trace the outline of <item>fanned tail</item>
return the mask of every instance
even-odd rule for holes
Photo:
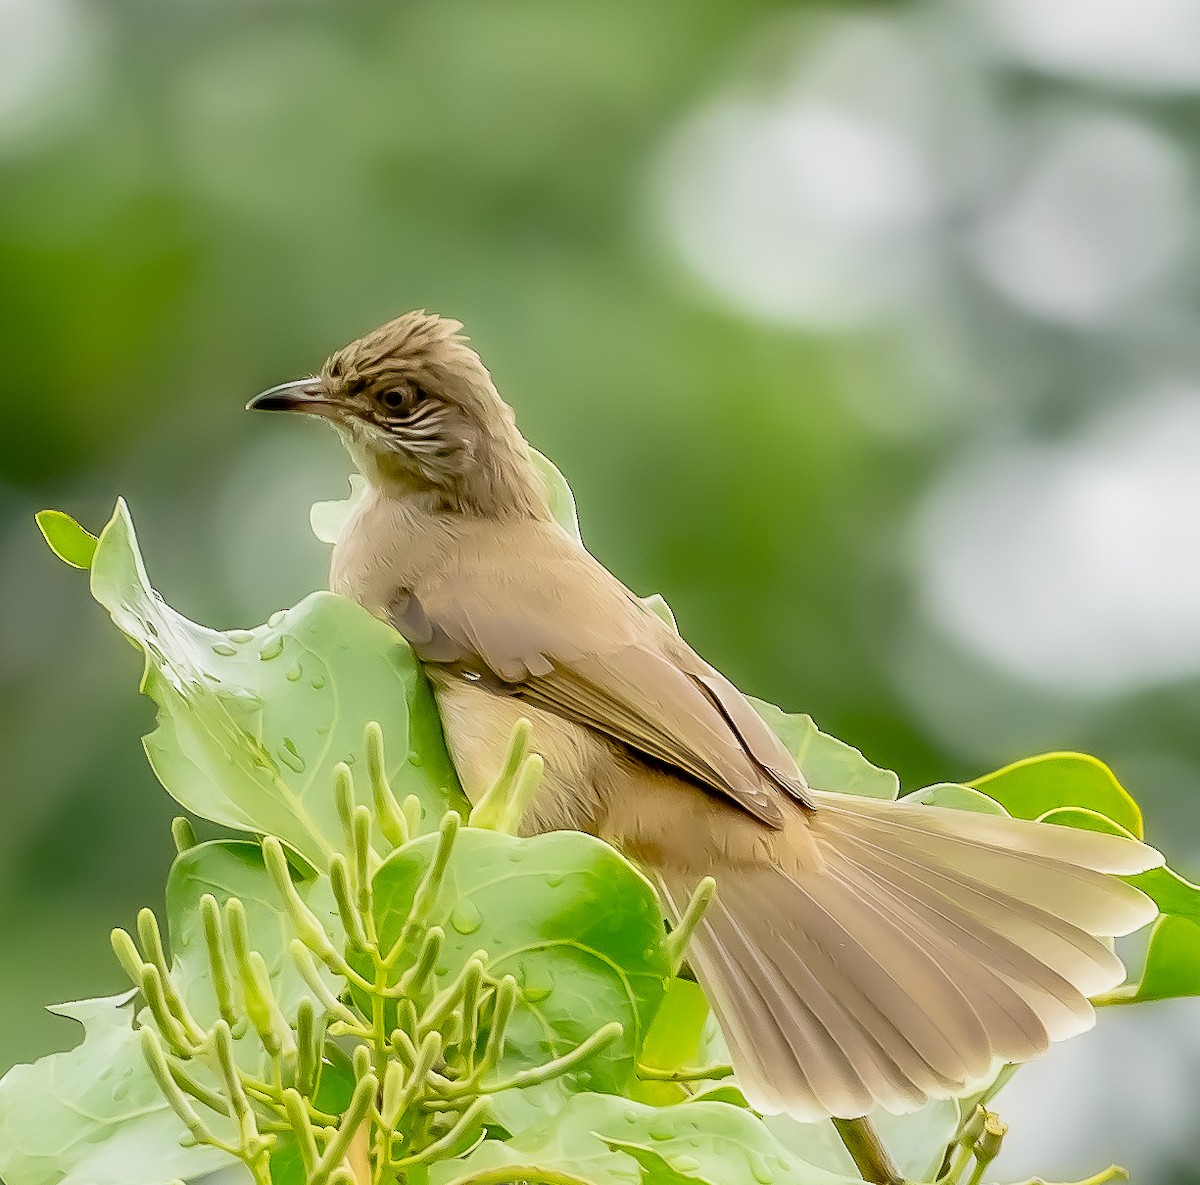
[[[1010,818],[820,793],[817,812],[788,825],[810,829],[803,842],[790,845],[784,832],[780,850],[817,851],[819,867],[785,867],[786,861],[720,868],[718,893],[693,941],[689,955],[722,1027],[741,1087],[756,1109],[806,1119],[861,1116],[878,1105],[896,1113],[915,1109],[931,1098],[962,1094],[989,1080],[1001,1063],[1025,1061],[1095,1023],[1090,998],[1123,982],[1124,966],[1101,938],[1125,934],[1153,920],[1156,908],[1140,891],[1115,878],[1161,864],[1159,853],[1131,840]],[[660,887],[671,908],[682,909],[696,876],[657,868]]]

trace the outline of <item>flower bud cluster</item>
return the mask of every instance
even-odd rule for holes
[[[239,898],[201,897],[199,911],[216,1018],[208,1027],[198,1023],[168,962],[154,912],[139,913],[136,940],[122,929],[112,932],[113,950],[146,1004],[140,1016],[142,1049],[158,1087],[194,1143],[217,1147],[248,1166],[257,1185],[269,1185],[271,1152],[283,1141],[298,1147],[307,1185],[372,1185],[403,1180],[414,1167],[463,1153],[481,1139],[496,1092],[533,1086],[570,1072],[622,1034],[620,1023],[607,1024],[571,1051],[540,1065],[505,1067],[507,1033],[521,996],[515,978],[489,974],[489,956],[480,949],[449,980],[436,974],[446,931],[432,920],[462,822],[455,811],[443,817],[427,864],[403,918],[378,918],[372,883],[381,860],[373,844],[397,849],[416,840],[422,813],[418,799],[397,802],[387,779],[381,730],[373,723],[365,731],[371,808],[357,803],[353,774],[346,764],[336,768],[334,790],[346,852],[331,856],[327,878],[346,939],[332,936],[294,884],[286,849],[273,835],[261,839],[263,862],[294,934],[287,951],[309,993],[289,1016],[281,1005],[268,964],[254,947],[245,905]],[[540,757],[529,752],[528,725],[518,725],[503,772],[471,822],[514,830],[541,773]],[[189,826],[174,827],[177,846],[183,851],[195,840]],[[349,1090],[349,1102],[332,1108],[326,1098]],[[398,937],[381,945],[380,930]]]

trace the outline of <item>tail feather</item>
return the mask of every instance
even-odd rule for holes
[[[1146,897],[1137,890],[1113,879],[1109,872],[1139,872],[1145,868],[1147,847],[1121,838],[1025,821],[929,807],[893,806],[898,816],[894,824],[887,814],[878,815],[872,810],[859,813],[843,805],[829,806],[826,813],[834,817],[816,822],[822,837],[834,839],[847,832],[899,855],[907,855],[922,863],[937,862],[969,873],[974,880],[1036,907],[1053,900],[1062,918],[1081,929],[1113,935],[1129,932],[1146,923]],[[1118,869],[1095,868],[1098,863],[1110,864],[1116,861],[1097,859],[1090,844],[1080,848],[1077,837],[1104,840],[1134,849],[1133,858],[1124,859]],[[985,825],[984,835],[992,835],[996,823],[1009,825],[1014,833],[1010,845],[975,835],[975,819]],[[937,829],[920,830],[921,814],[958,815],[956,820],[936,819]],[[1053,855],[1053,842],[1060,834],[1067,841],[1059,855]],[[1013,876],[1014,855],[1021,857],[1021,876]],[[1077,862],[1092,855],[1088,864]]]
[[[690,955],[726,1037],[740,1084],[752,1104],[767,1113],[786,1111],[800,1118],[861,1116],[877,1105],[900,1113],[983,1084],[1003,1062],[1029,1059],[1095,1023],[1089,996],[1120,983],[1125,968],[1100,938],[1125,933],[1152,919],[1155,907],[1139,892],[1110,874],[1138,872],[1162,861],[1158,854],[1134,841],[1001,817],[822,794],[815,816],[797,816],[791,825],[809,828],[805,843],[782,841],[782,849],[818,853],[823,867],[792,867],[766,862],[721,869],[717,895],[694,938]],[[656,877],[670,909],[680,910],[697,873],[658,868]]]
[[[1039,979],[1044,989],[1053,993],[1061,982],[1071,989],[1063,1003],[1082,995],[1091,995],[1113,986],[1122,977],[1124,968],[1110,949],[1092,934],[1050,912],[972,878],[933,866],[927,866],[847,837],[847,858],[884,893],[898,891],[911,906],[936,915],[958,944],[998,972],[1019,975],[1031,954],[1044,966],[1046,974]]]
[[[1002,901],[970,899],[974,890],[965,882],[959,886],[965,906],[929,884],[933,877],[911,877],[905,870],[887,867],[883,857],[876,856],[876,867],[883,865],[885,872],[850,860],[850,877],[866,880],[879,895],[895,903],[894,919],[917,941],[925,942],[942,967],[955,974],[972,973],[970,1004],[989,1034],[989,1052],[1026,1045],[1032,1049],[1046,1045],[1048,1034],[1058,1040],[1082,1031],[1090,1022],[1092,1009],[1084,995],[1060,968],[1039,958],[1039,951],[1028,949],[1047,933],[1027,926],[1020,938],[1029,938],[1031,942],[1013,941],[1003,920],[989,930],[989,917],[1006,907]],[[1027,997],[1036,992],[1043,1007],[1034,1009]],[[1044,913],[1047,926],[1058,926],[1056,918]],[[1108,956],[1107,948],[1097,942],[1098,949]],[[970,906],[981,906],[974,914]]]

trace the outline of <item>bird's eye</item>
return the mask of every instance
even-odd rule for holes
[[[379,401],[384,408],[390,411],[397,411],[404,407],[409,400],[409,392],[402,389],[391,389],[382,393],[379,397]]]

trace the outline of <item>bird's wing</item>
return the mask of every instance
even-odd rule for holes
[[[693,651],[582,549],[555,555],[553,564],[513,571],[514,565],[466,555],[457,570],[419,590],[399,592],[388,609],[392,621],[413,645],[419,658],[485,681],[492,688],[595,730],[723,795],[771,827],[782,826],[781,792],[811,807],[808,789],[791,756],[736,688]]]

